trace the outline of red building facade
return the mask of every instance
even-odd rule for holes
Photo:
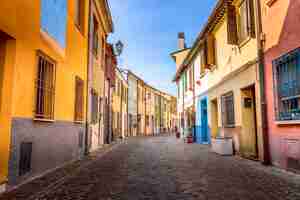
[[[263,33],[262,38],[264,46],[265,83],[265,90],[267,103],[268,133],[270,155],[272,164],[287,169],[296,170],[300,170],[300,48],[300,28],[299,24],[300,14],[300,1],[290,0],[260,0],[261,4],[261,10]]]

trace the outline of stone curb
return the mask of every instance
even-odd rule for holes
[[[71,173],[66,172],[66,175],[58,179],[49,185],[45,187],[40,191],[29,196],[28,199],[37,199],[38,196],[58,187],[62,184],[67,180],[72,177],[81,170],[86,167],[92,164],[98,159],[104,156],[116,148],[121,144],[127,141],[124,138],[123,140],[117,141],[107,145],[104,145],[103,147],[96,150],[90,153],[82,159],[78,160],[71,161],[63,165],[50,170],[42,174],[38,175],[27,181],[23,183],[13,187],[1,194],[0,195],[0,200],[1,200],[4,195],[9,195],[9,193],[13,193],[18,191],[19,188],[28,184],[33,184],[33,182],[46,177],[52,173],[54,174],[55,172],[59,173],[59,170],[63,170],[68,167],[70,167],[75,164],[74,169]],[[80,166],[76,167],[76,165],[77,164]]]

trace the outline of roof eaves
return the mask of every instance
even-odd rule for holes
[[[232,2],[232,0],[219,0],[213,10],[207,21],[202,30],[199,34],[195,42],[194,41],[192,48],[191,46],[192,51],[190,51],[181,65],[177,71],[176,74],[173,79],[173,82],[176,82],[180,76],[181,74],[188,65],[191,62],[189,62],[193,56],[191,55],[194,55],[194,49],[198,47],[198,45],[202,43],[202,41],[207,33],[211,28],[214,24],[213,22],[217,19],[215,19],[220,11],[222,11],[222,8],[228,3]]]

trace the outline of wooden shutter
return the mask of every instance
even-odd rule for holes
[[[82,33],[84,29],[84,25],[85,9],[85,0],[77,0],[76,3],[76,23],[79,28]]]
[[[238,34],[237,29],[236,12],[235,7],[232,5],[227,5],[227,36],[228,44],[235,45],[239,44],[238,43]]]
[[[84,81],[78,77],[76,77],[75,80],[75,121],[83,121],[83,117],[84,97]]]
[[[207,46],[206,44],[207,52],[206,50],[207,54],[207,66],[205,67],[209,68],[213,65],[215,65],[216,64],[215,59],[215,38],[213,34],[209,34],[207,37],[206,42]]]
[[[247,27],[248,35],[253,38],[255,38],[256,37],[255,32],[255,19],[254,4],[254,0],[247,0]]]
[[[206,62],[207,64],[206,60],[207,60],[206,56],[206,52],[205,45],[201,51],[200,50],[201,60],[200,71],[200,75],[201,75],[205,72]]]

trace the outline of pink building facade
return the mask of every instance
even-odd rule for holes
[[[268,133],[270,154],[272,164],[287,169],[300,171],[300,24],[300,1],[296,0],[260,0],[261,4],[261,10],[263,33],[261,37],[264,42],[265,85],[267,105],[268,126],[269,130]]]

